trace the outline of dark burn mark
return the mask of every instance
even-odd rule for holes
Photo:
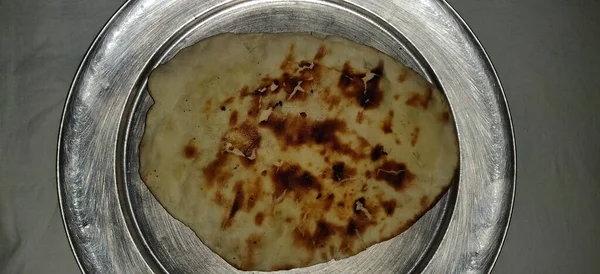
[[[415,127],[413,132],[411,134],[411,146],[413,146],[414,147],[418,141],[420,133],[420,129],[419,127]]]
[[[303,60],[304,61],[299,61],[301,62],[297,65],[301,68],[306,68],[310,67],[313,63],[309,61]]]
[[[262,176],[266,176],[268,174],[267,170],[263,170],[261,173]]]
[[[238,156],[238,159],[243,166],[247,168],[253,165],[254,165],[256,159],[252,160],[248,158],[243,158]],[[258,154],[258,150],[254,153]]]
[[[256,150],[260,145],[261,137],[255,126],[247,121],[239,126],[231,129],[224,135],[223,140],[226,143],[231,143],[233,147],[239,149],[246,157],[250,157],[253,152],[257,154]]]
[[[239,94],[239,98],[243,98],[251,94],[249,91],[249,87],[248,86],[245,86],[240,90]]]
[[[450,115],[448,111],[446,111],[443,113],[442,114],[441,118],[442,122],[447,123],[450,119]]]
[[[447,192],[450,187],[452,187],[452,183],[451,185],[446,186],[439,194],[431,199],[431,201],[427,207],[423,210],[422,210],[411,218],[401,227],[395,231],[394,230],[393,235],[397,235],[403,232],[416,223],[425,213],[436,205]],[[457,166],[454,176],[457,176],[458,168]]]
[[[215,160],[211,161],[203,170],[203,174],[206,180],[209,187],[213,186],[216,183],[222,184],[231,177],[233,175],[229,172],[222,170],[226,163],[228,159],[226,152],[218,151]]]
[[[262,235],[260,234],[251,234],[246,240],[246,258],[242,261],[243,268],[251,268],[255,265],[254,256],[255,254],[254,249],[257,248],[262,245]]]
[[[198,153],[198,149],[193,140],[190,140],[183,150],[184,157],[188,159],[193,159],[197,157]]]
[[[273,107],[273,109],[276,109],[278,107],[282,107],[283,106],[283,102],[282,101],[278,101]]]
[[[330,209],[335,199],[335,197],[333,193],[330,193],[324,200],[324,210],[326,211]]]
[[[259,86],[255,91],[251,93],[246,89],[239,94],[241,98],[252,95],[258,97],[253,99],[252,106],[248,114],[253,117],[259,114],[259,110],[257,109],[258,103],[258,98],[272,94],[276,94],[282,90],[286,92],[287,96],[287,100],[304,100],[308,98],[308,94],[313,92],[312,88],[316,82],[320,80],[322,73],[322,68],[318,63],[325,54],[325,48],[322,46],[317,52],[313,61],[300,61],[298,64],[295,60],[294,51],[294,44],[291,44],[288,53],[280,65],[281,75],[275,78],[268,76],[262,78]],[[276,105],[272,107],[274,109],[279,105]],[[280,100],[279,107],[282,104]],[[300,87],[300,89],[295,88]]]
[[[321,98],[326,105],[328,106],[328,110],[333,110],[333,108],[338,106],[341,102],[341,98],[340,96],[332,95],[328,86],[321,92]]]
[[[327,50],[326,50],[325,46],[321,45],[318,50],[314,57],[313,56],[313,61],[316,62],[317,62],[321,61],[323,57],[327,54]]]
[[[288,96],[289,100],[299,100],[304,101],[307,97],[307,93],[299,90],[295,92],[297,86],[303,87],[301,88],[306,91],[310,87],[310,83],[312,81],[300,76],[292,76],[288,73],[284,73],[282,77],[283,87],[284,91],[290,96],[291,96],[293,92],[294,94],[291,98]]]
[[[363,211],[359,210],[358,210],[356,205],[360,202],[365,209],[366,207],[365,198],[363,197],[361,197],[354,201],[353,206],[354,213],[358,215],[359,214]]]
[[[225,106],[232,103],[233,102],[235,98],[234,97],[230,97],[228,98],[220,105]]]
[[[303,118],[306,118],[307,116],[306,112],[300,112],[300,116]]]
[[[217,191],[215,197],[215,201],[216,201],[218,205],[225,206],[225,200],[221,192],[219,191]]]
[[[191,159],[189,158],[194,158],[197,151],[196,152],[196,147],[192,145],[186,145],[184,149],[184,154],[186,158]]]
[[[348,222],[344,230],[345,234],[345,239],[343,236],[342,245],[343,246],[349,247],[350,243],[347,241],[352,238],[357,237],[364,234],[368,227],[375,223],[368,219],[369,218],[362,217],[358,217],[360,218],[351,218]],[[344,244],[344,242],[347,242],[347,243]]]
[[[235,193],[235,198],[229,215],[229,219],[233,218],[237,212],[241,207],[243,205],[244,199],[244,194],[242,190],[241,189],[241,185],[238,184],[234,189]]]
[[[246,200],[245,210],[250,211],[256,204],[258,200],[261,196],[262,190],[262,185],[263,185],[261,180],[258,176],[255,181],[253,183],[247,184],[246,183],[247,188],[246,193],[248,197],[247,202]]]
[[[353,223],[354,232],[353,230],[352,232],[348,231],[349,235],[356,236],[357,236],[357,232],[361,235],[365,233],[365,232],[369,226],[374,224],[376,223],[372,221],[363,214],[364,217],[354,218],[353,218],[348,222],[350,223],[348,224]]]
[[[370,147],[370,144],[365,138],[361,136],[357,136],[358,141],[360,146],[360,149],[362,149]]]
[[[372,178],[372,172],[370,171],[366,171],[365,173],[365,177],[368,179]]]
[[[392,120],[394,116],[394,114],[393,110],[388,111],[388,115],[384,120],[382,125],[382,129],[385,134],[393,133],[392,132]]]
[[[396,102],[399,98],[399,95],[397,94],[393,96],[393,98]]]
[[[286,125],[287,120],[283,117],[281,117],[274,113],[273,112],[267,121],[261,121],[260,126],[269,128],[279,137],[286,137]]]
[[[313,120],[308,117],[304,118],[295,115],[285,116],[276,113],[272,113],[268,120],[261,123],[260,126],[271,129],[281,143],[284,150],[290,147],[298,147],[304,145],[319,145],[323,146],[321,151],[323,155],[329,152],[335,152],[347,155],[354,159],[359,159],[364,157],[363,153],[355,151],[352,147],[344,143],[338,138],[337,133],[347,131],[346,122],[335,119],[330,119],[322,121],[317,121]]]
[[[383,74],[383,62],[380,61],[377,67],[371,70],[373,77],[366,82],[366,87],[363,78],[366,77],[366,73],[355,72],[348,62],[345,63],[340,77],[338,81],[338,85],[344,95],[348,97],[354,97],[359,105],[365,109],[370,109],[378,107],[380,104],[383,96],[382,91],[379,87],[379,83]]]
[[[233,189],[234,194],[235,192],[235,197],[228,216],[223,222],[222,224],[222,228],[225,229],[229,227],[231,225],[232,221],[236,214],[243,205],[244,201],[244,193],[242,189],[242,182],[237,182]]]
[[[226,108],[225,106],[221,106],[220,108],[223,112],[224,110],[225,112]]]
[[[257,89],[255,89],[252,93],[246,94],[246,96],[251,94],[252,95],[256,95],[260,96],[264,95],[269,91],[271,86],[276,80],[275,80],[268,76],[262,78],[259,85]],[[273,93],[277,93],[278,92],[277,88]]]
[[[310,190],[321,191],[321,185],[317,179],[309,172],[304,170],[298,165],[286,165],[278,168],[273,165],[271,175],[275,190],[275,196],[278,197],[284,193],[284,191],[291,192],[298,196],[307,194]]]
[[[202,111],[205,112],[209,112],[211,110],[212,106],[211,107],[212,101],[210,97],[209,99],[205,101]]]
[[[323,221],[319,221],[318,223],[317,221],[317,226],[315,231],[312,236],[313,240],[317,246],[323,244],[327,239],[329,237],[334,233],[327,223]]]
[[[391,186],[397,190],[401,190],[409,183],[414,179],[414,175],[408,170],[405,164],[392,161],[386,161],[378,167],[375,178],[378,180],[387,182]]]
[[[388,200],[390,201],[385,201],[381,202],[381,204],[385,211],[387,215],[391,215],[394,213],[396,206],[396,201],[394,200]]]
[[[255,117],[259,115],[261,108],[261,104],[262,100],[270,93],[278,93],[281,88],[279,85],[279,80],[275,79],[275,80],[267,76],[261,79],[261,82],[258,88],[251,93],[246,85],[240,92],[240,98],[250,97],[250,105],[247,112],[248,116]],[[278,87],[274,90],[271,90],[272,83]],[[279,103],[274,105],[273,104],[273,109],[282,105]]]
[[[223,136],[221,144],[229,143],[238,149],[248,157],[254,152],[256,157],[256,150],[260,145],[261,137],[256,128],[247,122],[246,122],[239,126],[231,129]],[[216,158],[205,167],[203,169],[203,173],[209,186],[213,186],[215,182],[221,184],[227,181],[232,175],[230,172],[222,170],[228,160],[227,153],[223,151],[219,151],[216,155]],[[255,162],[246,158],[241,158],[241,162],[246,166],[253,164]]]
[[[315,229],[312,233],[308,233],[299,229],[301,228],[296,228],[293,234],[294,242],[298,245],[302,246],[308,250],[314,250],[321,247],[324,247],[330,237],[336,234],[336,232],[340,228],[323,220],[318,220]]]
[[[316,222],[316,226],[313,232],[302,231],[298,228],[295,229],[293,234],[294,244],[301,246],[310,251],[315,251],[321,249],[329,250],[330,255],[334,253],[336,249],[333,245],[327,245],[330,238],[336,235],[341,238],[341,243],[339,246],[339,252],[349,255],[357,252],[354,249],[354,243],[361,232],[362,234],[371,223],[367,221],[365,221],[350,219],[346,225],[339,226],[325,221],[326,220],[319,220]]]
[[[249,117],[254,117],[258,116],[260,112],[261,94],[254,94],[253,96],[252,94],[250,105],[247,113]]]
[[[280,69],[283,71],[289,71],[291,70],[293,65],[294,65],[295,57],[294,52],[295,44],[291,43],[289,48],[288,53],[280,65]]]
[[[343,180],[344,174],[343,175],[344,169],[344,165],[346,165],[342,162],[337,162],[339,163],[334,164],[332,168],[333,172],[332,177],[334,180],[339,182],[339,181]]]
[[[317,199],[319,199],[323,196],[321,195],[323,194],[319,193],[316,198]]]
[[[294,53],[294,44],[291,44],[288,55],[285,58],[280,66],[281,71],[283,72],[280,78],[281,86],[285,92],[289,95],[288,100],[305,100],[309,91],[312,91],[313,83],[319,81],[321,73],[321,68],[319,62],[325,54],[325,50],[324,45],[320,47],[315,56],[313,61],[303,60],[296,64]],[[303,90],[298,90],[294,93],[297,86],[301,87]]]
[[[234,111],[233,111],[230,117],[229,121],[229,125],[231,126],[235,126],[237,124],[238,116],[238,111],[236,110]]]
[[[229,211],[227,218],[223,220],[222,225],[222,229],[228,228],[231,224],[233,219],[240,210],[250,212],[255,205],[262,192],[262,183],[258,177],[257,180],[252,183],[246,183],[243,181],[237,181],[234,186],[232,191],[234,194],[234,198]],[[225,203],[223,198],[219,191],[217,191],[217,203],[221,204],[221,205]],[[259,213],[255,218],[255,222],[262,223],[262,220],[259,220],[264,217],[258,215],[263,213]]]
[[[366,109],[371,108],[378,107],[382,99],[382,92],[379,88],[379,83],[383,74],[383,62],[380,61],[377,67],[370,71],[375,75],[371,79],[367,81],[366,86],[366,91],[361,99],[361,106],[365,107]]]
[[[336,162],[332,167],[332,179],[337,182],[340,182],[353,177],[356,173],[356,169],[352,168],[346,166],[344,162]]]
[[[261,212],[260,212],[255,215],[255,224],[259,226],[262,225],[264,218],[264,214]]]
[[[255,245],[260,244],[262,238],[263,237],[259,235],[261,234],[253,234],[255,235],[251,235],[247,240],[248,244]]]
[[[342,73],[339,78],[338,85],[342,90],[346,94],[350,96],[355,96],[359,92],[364,92],[364,83],[362,79],[367,75],[364,73],[355,73],[347,61],[343,67]]]
[[[376,161],[378,160],[383,156],[389,155],[383,150],[383,146],[381,144],[377,144],[372,150],[371,155],[371,159],[372,161]]]
[[[425,109],[427,109],[432,99],[433,93],[433,88],[429,85],[425,90],[425,94],[423,95],[417,93],[412,95],[406,102],[407,105],[414,107],[421,107]]]
[[[352,219],[348,222],[348,224],[346,228],[346,233],[350,235],[355,235],[359,228],[356,222]]]
[[[357,114],[356,118],[356,122],[359,124],[361,124],[363,122],[364,118],[364,116],[363,111],[359,111]]]
[[[399,83],[403,83],[407,78],[408,74],[409,73],[408,68],[404,67],[399,74],[397,79]]]
[[[310,134],[313,141],[318,144],[329,143],[334,143],[338,142],[337,138],[334,134],[338,131],[343,131],[347,128],[345,122],[338,120],[327,120],[323,121],[315,122],[312,127]]]

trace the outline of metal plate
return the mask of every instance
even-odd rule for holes
[[[237,271],[202,244],[192,231],[170,216],[151,195],[138,175],[138,144],[143,134],[145,115],[152,102],[145,88],[147,77],[153,68],[172,57],[177,51],[202,39],[223,32],[311,32],[342,36],[363,44],[370,45],[407,64],[443,89],[449,100],[456,120],[460,149],[460,171],[452,188],[437,205],[406,232],[390,240],[373,246],[354,257],[289,271],[293,273],[485,273],[491,271],[504,239],[511,213],[515,186],[515,152],[511,121],[502,89],[492,66],[481,46],[463,21],[447,3],[441,0],[351,1],[313,0],[302,1],[262,0],[248,1],[198,0],[133,0],[126,3],[112,18],[95,40],[76,75],[67,100],[61,126],[57,164],[59,194],[64,222],[73,251],[83,272],[88,273],[229,273]]]

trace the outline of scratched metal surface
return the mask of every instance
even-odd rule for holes
[[[152,68],[171,57],[180,49],[201,39],[221,32],[274,32],[307,31],[344,36],[358,42],[373,46],[406,63],[440,86],[447,95],[456,118],[461,154],[460,173],[453,188],[438,204],[408,231],[391,240],[374,246],[357,256],[288,272],[293,273],[353,273],[357,272],[400,273],[486,273],[491,270],[503,242],[511,212],[515,185],[515,157],[511,123],[501,86],[482,48],[464,23],[446,3],[438,0],[334,2],[320,0],[291,2],[262,0],[247,2],[177,0],[173,1],[141,0],[127,2],[108,23],[88,52],[73,83],[63,114],[57,160],[60,202],[69,239],[81,269],[87,273],[227,273],[236,271],[203,245],[191,231],[168,215],[143,185],[137,172],[137,145],[143,133],[143,122],[151,100],[145,90],[145,81]]]

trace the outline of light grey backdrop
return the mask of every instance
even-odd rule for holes
[[[452,4],[469,24],[480,39],[495,65],[505,89],[513,116],[517,142],[518,178],[516,206],[505,246],[493,273],[598,273],[600,266],[600,56],[600,1],[590,0],[450,0]],[[120,0],[0,0],[0,273],[79,273],[65,236],[57,203],[55,168],[57,136],[61,112],[71,80],[85,52],[103,25],[124,1]]]

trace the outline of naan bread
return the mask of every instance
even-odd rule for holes
[[[181,51],[170,61],[154,70],[149,79],[149,91],[155,102],[147,116],[145,133],[140,147],[141,175],[148,188],[170,214],[191,228],[208,247],[238,269],[267,271],[302,267],[351,256],[376,243],[392,238],[407,229],[434,204],[450,185],[458,164],[457,138],[448,103],[442,93],[412,70],[375,49],[337,37],[320,38],[305,34],[223,34],[202,41]]]

